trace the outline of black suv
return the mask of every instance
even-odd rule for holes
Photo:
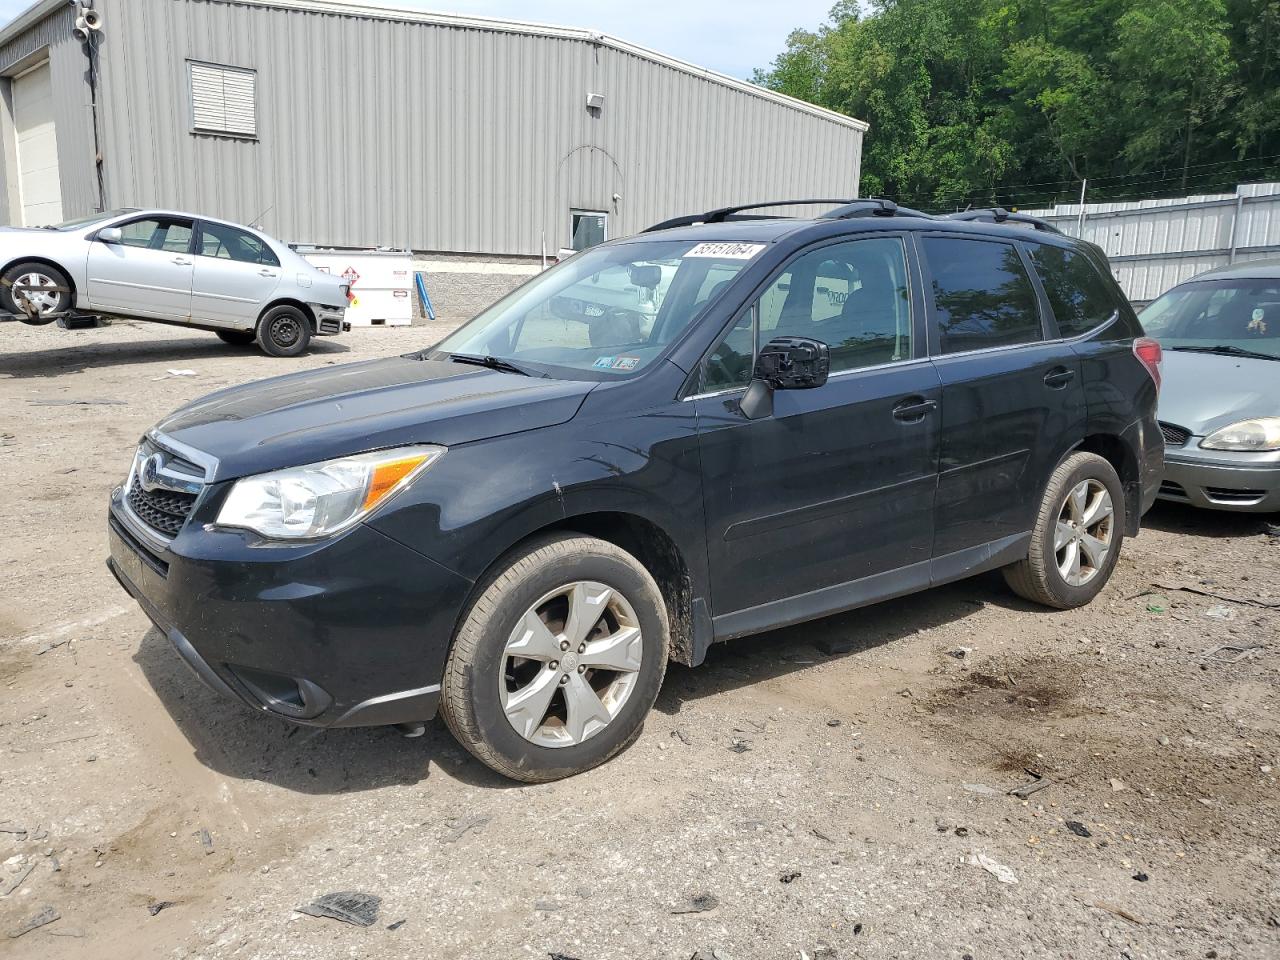
[[[1160,347],[1142,334],[1100,251],[1003,209],[936,218],[880,201],[845,201],[817,220],[759,216],[762,204],[685,217],[583,252],[538,276],[429,350],[393,358],[321,369],[223,390],[180,409],[147,434],[110,506],[111,570],[208,686],[276,716],[318,727],[393,724],[413,735],[439,710],[458,739],[486,764],[515,779],[543,782],[600,764],[635,739],[671,659],[696,666],[712,643],[816,618],[1001,567],[1018,594],[1060,609],[1087,603],[1102,588],[1160,485],[1164,443],[1155,419]]]

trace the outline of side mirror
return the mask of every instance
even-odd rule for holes
[[[765,381],[776,389],[808,389],[824,386],[829,376],[829,348],[825,342],[803,337],[779,337],[770,341],[761,349],[756,362],[753,379]]]
[[[104,243],[113,244],[120,244],[124,238],[121,229],[116,227],[105,227],[97,232],[96,239]]]
[[[769,341],[761,350],[757,358],[752,380],[738,407],[743,415],[752,420],[771,415],[773,410],[773,392],[778,389],[807,389],[824,386],[829,376],[829,347],[824,342],[805,337],[780,337]]]

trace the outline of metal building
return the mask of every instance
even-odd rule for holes
[[[857,195],[864,123],[591,31],[323,0],[94,0],[100,27],[85,44],[73,32],[83,9],[69,0],[41,0],[0,31],[0,222],[39,224],[124,205],[189,209],[254,224],[289,242],[346,246],[394,246],[432,254],[525,258],[632,232],[675,214],[758,198]]]

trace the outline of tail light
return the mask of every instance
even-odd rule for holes
[[[1162,361],[1162,349],[1158,341],[1144,337],[1135,340],[1133,346],[1133,352],[1153,379],[1158,392],[1162,383],[1161,365]]]
[[[340,289],[345,299],[349,302],[353,299],[348,283],[340,285]]]

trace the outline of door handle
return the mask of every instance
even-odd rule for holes
[[[1061,389],[1066,387],[1075,377],[1075,371],[1065,367],[1055,367],[1048,372],[1044,377],[1044,383],[1052,389]]]
[[[267,277],[276,277],[277,273],[269,269],[262,269],[259,273],[260,276]]]
[[[192,261],[188,259],[181,257],[176,257],[171,261],[176,265],[191,265]]]
[[[917,396],[904,399],[894,406],[892,413],[895,419],[903,422],[914,423],[923,420],[926,415],[937,409],[938,401]]]

